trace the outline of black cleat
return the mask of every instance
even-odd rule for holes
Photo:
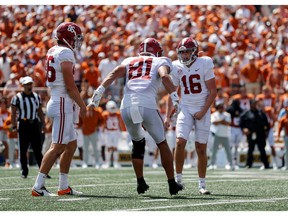
[[[175,181],[173,178],[174,181],[169,182],[169,191],[171,196],[173,195],[177,195],[179,191],[183,190],[184,188],[185,187],[181,184],[176,182]]]
[[[146,190],[147,191],[149,188],[149,184],[148,186],[145,182],[140,184],[138,182],[137,186],[137,190],[138,194],[144,194]]]

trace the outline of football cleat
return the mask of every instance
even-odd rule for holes
[[[137,190],[138,194],[144,194],[146,190],[147,191],[149,189],[149,185],[148,185],[144,182],[145,183],[137,184]]]
[[[203,195],[210,195],[211,194],[210,191],[209,191],[204,188],[200,188],[199,191],[200,194]]]
[[[169,191],[171,196],[173,195],[177,195],[179,191],[183,190],[184,188],[185,187],[181,184],[174,181],[174,182],[169,183]]]
[[[56,194],[50,193],[44,186],[40,189],[38,189],[32,188],[32,196],[57,196]]]
[[[58,194],[59,196],[66,195],[83,195],[83,193],[75,190],[73,189],[69,186],[67,187],[69,188],[62,190],[58,190]]]

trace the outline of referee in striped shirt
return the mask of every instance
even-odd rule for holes
[[[33,150],[36,161],[40,168],[43,156],[41,152],[42,148],[41,141],[41,130],[38,118],[41,120],[43,129],[45,126],[44,115],[42,109],[41,101],[39,95],[32,91],[33,79],[27,76],[20,78],[20,82],[23,87],[23,91],[18,93],[13,97],[11,102],[12,112],[11,120],[12,120],[12,130],[18,130],[18,134],[20,155],[20,160],[22,172],[21,178],[27,178],[28,172],[29,172],[27,164],[27,152],[30,144]]]

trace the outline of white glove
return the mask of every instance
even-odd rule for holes
[[[178,115],[180,111],[179,103],[179,99],[178,95],[176,91],[175,91],[171,93],[170,96],[170,97],[172,101],[172,103],[175,109],[175,115]]]
[[[87,105],[89,106],[93,106],[98,107],[103,94],[105,92],[105,88],[103,86],[99,86],[94,92],[92,98],[92,100],[90,104]]]

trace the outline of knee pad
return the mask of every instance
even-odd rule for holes
[[[141,139],[143,140],[138,141],[134,141],[132,140],[133,145],[132,150],[132,159],[144,159],[145,147],[145,138]]]

